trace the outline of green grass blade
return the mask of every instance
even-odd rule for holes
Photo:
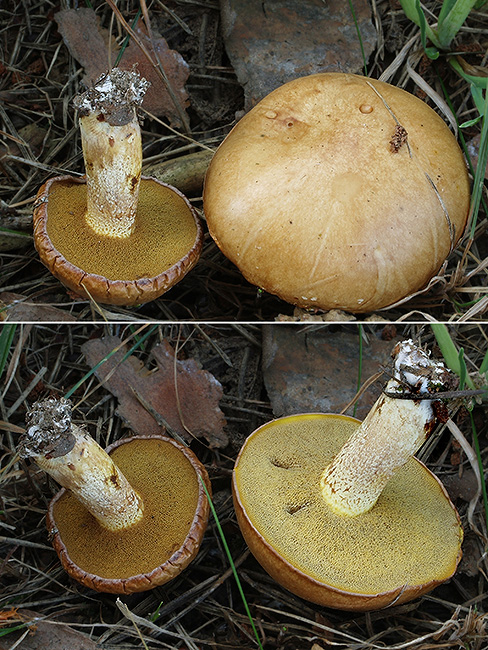
[[[452,371],[456,373],[459,377],[464,379],[466,385],[471,389],[476,388],[466,369],[464,358],[464,353],[461,354],[457,349],[452,339],[447,326],[442,323],[431,323],[431,327],[446,364]]]
[[[438,24],[441,25],[444,20],[451,10],[456,3],[457,0],[444,0],[438,17]]]
[[[485,172],[488,161],[488,90],[486,90],[485,95],[484,112],[482,120],[480,143],[478,155],[478,160],[473,182],[473,187],[471,199],[470,214],[471,223],[470,230],[470,235],[473,239],[476,227],[480,204],[482,200],[485,177]]]
[[[457,59],[453,57],[449,57],[448,60],[451,66],[455,69],[457,73],[470,83],[475,85],[480,88],[486,89],[488,82],[488,77],[483,77],[479,76],[471,75],[465,72]]]
[[[459,129],[458,134],[459,140],[465,156],[468,163],[469,171],[474,178],[475,172],[471,159],[463,132]],[[440,84],[443,91],[444,97],[453,115],[455,115],[455,111],[444,83],[440,75],[436,72]],[[482,194],[481,198],[481,202],[483,206],[486,213],[488,210],[488,206]],[[450,64],[457,69],[454,64],[455,63],[460,70],[459,62],[449,59]],[[471,198],[471,204],[472,202],[472,196]],[[461,126],[458,124],[459,128]]]
[[[27,627],[26,623],[22,623],[20,624],[15,626],[0,630],[0,637],[6,636],[7,635],[13,632],[21,629],[25,629]]]
[[[367,62],[362,37],[356,15],[352,0],[348,0],[350,10],[352,15],[356,30],[360,46],[363,61],[363,65],[364,75],[368,76]]]
[[[466,363],[464,357],[464,348],[460,348],[458,355],[458,362],[460,369],[459,378],[460,376],[459,383],[459,389],[464,390],[467,374],[467,370]]]
[[[462,129],[468,128],[475,125],[481,121],[482,117],[481,115],[478,117],[459,124],[459,128]]]
[[[10,229],[6,227],[0,226],[0,232],[5,232],[3,233],[11,234],[16,236],[23,237],[28,239],[32,239],[32,235],[28,233],[22,231]]]
[[[440,44],[443,49],[447,49],[456,35],[459,31],[476,2],[476,0],[456,0],[447,14],[443,14],[442,21],[439,15],[439,20],[437,32]]]
[[[485,113],[485,106],[483,94],[483,90],[477,85],[472,83],[470,87],[471,93],[475,104],[481,118]]]
[[[471,194],[470,215],[470,229],[469,236],[473,240],[476,227],[481,202],[486,208],[483,196],[484,181],[485,172],[488,160],[488,77],[478,77],[465,73],[458,61],[452,57],[448,59],[450,64],[458,74],[481,90],[485,90],[484,101],[480,111],[481,97],[477,94],[473,97],[482,116],[482,123],[477,167],[475,173],[467,152],[462,132],[460,136],[469,165],[471,172],[474,176],[473,185]]]
[[[424,50],[428,57],[434,60],[439,57],[439,53],[435,48],[427,47],[427,38],[437,47],[440,47],[440,43],[436,34],[428,24],[419,0],[400,0],[400,3],[406,16],[420,28],[422,45]]]
[[[73,394],[89,377],[95,373],[98,368],[115,354],[120,348],[118,345],[117,347],[105,356],[80,379],[65,395],[65,399],[69,399]],[[127,351],[122,360],[123,363],[135,350],[142,346],[145,341],[159,325],[154,325],[149,328],[147,332],[137,339],[136,343]],[[140,331],[146,327],[145,325],[136,332],[132,334],[129,338],[136,336]]]
[[[3,374],[7,361],[9,352],[11,348],[17,325],[15,324],[4,324],[1,329],[0,334],[0,378]]]
[[[127,34],[123,42],[114,64],[114,68],[118,66],[123,55],[130,41],[131,35]],[[130,27],[134,30],[137,24],[142,13],[141,7],[139,7],[137,11],[134,19]]]
[[[419,24],[421,35],[421,40],[423,48],[426,54],[430,59],[434,60],[438,58],[439,54],[438,50],[427,46],[427,38],[429,38],[433,44],[439,48],[440,44],[435,34],[428,24],[420,4],[420,0],[416,0],[415,4],[418,12]]]
[[[488,372],[488,351],[487,351],[479,368],[479,373],[482,375]]]
[[[210,508],[216,524],[217,529],[236,582],[245,610],[250,622],[251,627],[255,636],[259,649],[264,650],[252,617],[236,568],[221,525],[210,495],[203,479],[199,477],[209,503]]]
[[[460,389],[462,390],[465,382],[469,388],[475,389],[475,386],[467,372],[463,348],[458,352],[450,335],[448,328],[445,324],[431,323],[431,327],[443,355],[445,361],[448,367],[460,376]],[[484,476],[483,460],[481,454],[476,428],[473,415],[473,407],[467,405],[470,416],[473,442],[481,477]],[[481,483],[485,515],[487,528],[488,528],[488,497],[486,483],[483,479]],[[488,351],[480,367],[479,372],[488,367]]]

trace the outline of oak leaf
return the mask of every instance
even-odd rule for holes
[[[95,370],[95,374],[103,384],[120,401],[116,412],[136,434],[153,435],[167,432],[188,442],[194,437],[204,437],[211,448],[227,446],[228,439],[224,429],[226,422],[219,405],[223,391],[221,385],[212,374],[202,369],[194,359],[176,360],[172,347],[166,340],[152,348],[150,357],[156,361],[157,370],[150,370],[133,355],[126,358],[127,348],[123,346]],[[111,336],[88,341],[81,347],[87,362],[93,368],[122,342],[116,337]]]

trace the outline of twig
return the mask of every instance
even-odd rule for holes
[[[21,546],[29,548],[33,548],[51,551],[55,552],[52,547],[42,544],[25,540],[12,538],[4,536],[0,536],[0,544],[4,543],[5,544],[16,546]]]

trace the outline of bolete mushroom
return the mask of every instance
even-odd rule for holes
[[[363,611],[404,603],[425,593],[452,576],[460,559],[463,534],[459,516],[440,481],[413,455],[432,430],[436,419],[432,405],[448,374],[442,364],[434,361],[410,341],[404,341],[395,350],[395,375],[363,422],[349,416],[329,414],[301,414],[280,418],[258,428],[246,441],[238,456],[233,475],[233,494],[238,523],[249,548],[268,573],[285,588],[307,600],[334,608]]]
[[[91,436],[72,422],[70,403],[64,399],[47,398],[34,404],[27,415],[27,429],[20,442],[21,457],[33,459],[37,465],[64,487],[50,501],[47,516],[47,526],[64,569],[79,582],[97,591],[113,593],[130,593],[144,591],[165,583],[177,576],[196,556],[208,522],[209,506],[203,485],[210,491],[210,482],[205,468],[188,448],[165,436],[137,436],[121,439],[103,450]]]
[[[135,73],[114,68],[96,81],[94,86],[74,100],[78,109],[86,176],[86,180],[63,175],[50,179],[39,189],[33,215],[35,245],[42,261],[55,277],[75,293],[102,303],[130,306],[154,300],[178,282],[198,262],[203,240],[203,231],[196,211],[180,191],[153,178],[141,177],[142,161],[141,133],[136,111],[149,84]]]
[[[293,80],[271,92],[243,117],[220,145],[210,164],[204,185],[204,209],[209,231],[219,247],[250,282],[298,307],[368,312],[390,306],[423,289],[439,271],[462,234],[468,217],[470,194],[466,165],[458,143],[441,117],[423,101],[404,90],[379,81],[353,74],[321,73]]]

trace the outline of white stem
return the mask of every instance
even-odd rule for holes
[[[354,516],[365,513],[373,507],[387,483],[398,468],[404,465],[420,447],[431,432],[435,423],[435,417],[432,407],[432,399],[399,399],[382,394],[362,423],[325,470],[321,478],[321,488],[324,499],[333,510],[344,515]],[[441,387],[447,373],[442,363],[433,361],[410,341],[405,341],[395,348],[395,378],[388,382],[386,391],[401,394],[405,383],[409,385],[409,390],[422,397],[431,394],[435,397],[435,389]]]
[[[99,114],[93,113],[80,118],[80,127],[87,182],[87,204],[86,221],[97,234],[110,237],[123,238],[130,236],[134,228],[138,201],[142,162],[142,148],[140,127],[134,113],[134,120],[124,125],[111,125],[108,121],[99,121]]]
[[[321,480],[322,494],[331,507],[340,514],[357,515],[366,512],[373,507],[384,488],[396,469],[402,466],[422,445],[431,429],[434,418],[430,401],[425,400],[418,402],[394,399],[383,395],[376,403],[358,429],[344,446],[324,473]]]
[[[23,457],[30,457],[62,486],[71,491],[103,527],[113,531],[122,530],[138,522],[143,516],[143,502],[106,452],[98,444],[92,437],[71,422],[71,408],[67,400],[48,399],[34,404],[28,415],[28,427],[24,436],[20,443],[20,452]]]
[[[87,208],[86,221],[98,235],[119,238],[129,237],[134,229],[138,198],[142,164],[142,153],[141,132],[136,111],[137,106],[142,102],[145,92],[150,84],[136,73],[124,71],[114,68],[108,73],[101,76],[87,92],[75,98],[74,103],[80,113],[80,127],[87,180]]]

